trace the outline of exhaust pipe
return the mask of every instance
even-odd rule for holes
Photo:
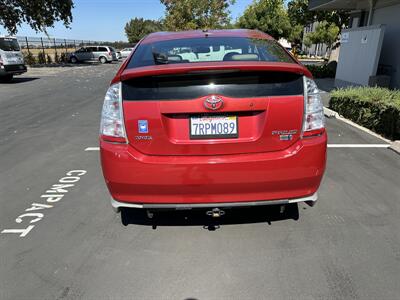
[[[210,216],[214,218],[218,218],[224,215],[225,215],[225,211],[222,210],[218,208],[214,208],[211,210],[206,212],[206,215]]]

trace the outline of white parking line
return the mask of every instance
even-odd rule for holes
[[[390,144],[328,144],[328,148],[389,148],[390,146]]]
[[[101,149],[98,147],[88,147],[84,150],[87,151],[98,151]]]
[[[328,148],[389,148],[390,146],[390,144],[327,144]],[[85,148],[85,151],[98,151],[101,149],[98,147],[89,147]]]

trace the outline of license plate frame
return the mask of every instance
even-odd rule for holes
[[[234,139],[239,137],[239,124],[238,119],[239,119],[237,115],[193,115],[189,117],[189,133],[190,139],[194,140],[209,139]],[[213,119],[217,120],[223,118],[230,118],[229,123],[230,123],[234,122],[235,126],[236,132],[232,133],[224,133],[218,134],[220,133],[212,134],[193,134],[192,128],[193,122],[196,119]],[[224,124],[220,122],[219,124]],[[202,123],[205,124],[206,122]],[[234,118],[234,120],[231,119]]]

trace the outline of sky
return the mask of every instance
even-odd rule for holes
[[[140,17],[147,19],[158,19],[164,17],[164,7],[159,0],[74,0],[75,7],[72,12],[73,16],[73,21],[70,29],[65,28],[61,23],[57,23],[54,28],[50,28],[47,30],[50,36],[59,38],[92,40],[103,41],[127,41],[124,31],[124,26],[131,18]],[[234,21],[245,9],[248,5],[252,3],[252,0],[236,0],[235,4],[230,7],[231,16]],[[44,33],[37,33],[25,24],[19,28],[17,36],[44,36]],[[0,25],[0,34],[6,34],[5,30]]]

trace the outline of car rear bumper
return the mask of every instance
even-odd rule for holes
[[[1,65],[0,68],[0,76],[10,75],[10,74],[14,75],[18,75],[27,72],[27,67],[23,64],[16,64],[14,65]]]
[[[314,201],[319,186],[325,169],[326,159],[326,134],[319,137],[301,140],[283,151],[249,154],[209,156],[150,156],[139,152],[129,145],[125,144],[114,144],[102,141],[100,143],[102,168],[106,183],[113,199],[113,207],[146,207],[150,205],[158,207],[168,205],[174,207],[203,204],[207,207],[227,205],[253,205],[257,201],[262,201],[262,205],[271,204],[282,204],[303,201]]]
[[[290,199],[268,200],[253,201],[231,202],[209,203],[165,203],[131,203],[118,201],[112,198],[111,199],[111,204],[113,208],[118,209],[122,207],[132,208],[147,209],[172,209],[181,210],[190,209],[213,208],[224,208],[247,207],[261,206],[272,205],[282,205],[301,202],[314,203],[318,200],[318,194],[314,193],[313,195],[305,197],[299,198]]]

